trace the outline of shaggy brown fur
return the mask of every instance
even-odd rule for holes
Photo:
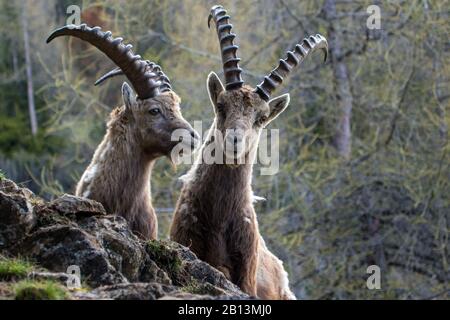
[[[217,76],[213,72],[208,79],[208,87],[210,96],[216,115],[210,134],[202,148],[199,156],[203,155],[205,148],[217,140],[213,138],[215,129],[225,135],[227,129],[240,129],[250,133],[245,137],[233,137],[225,136],[225,141],[239,144],[245,139],[245,146],[242,154],[235,154],[233,160],[237,164],[239,159],[245,163],[239,165],[211,164],[199,163],[193,166],[188,174],[183,179],[185,183],[176,208],[171,230],[171,238],[176,241],[191,248],[200,258],[224,272],[226,276],[248,294],[266,299],[291,299],[295,298],[288,288],[287,275],[280,261],[268,251],[260,235],[255,211],[253,205],[253,194],[251,185],[252,167],[255,157],[260,134],[263,127],[278,116],[288,105],[290,98],[286,95],[266,103],[249,87],[245,86],[238,90],[226,91]]]
[[[187,246],[203,260],[222,271],[234,283],[247,293],[256,296],[256,287],[257,249],[259,244],[256,217],[252,204],[252,196],[251,187],[248,182],[252,171],[250,165],[242,165],[235,169],[222,165],[208,165],[204,164],[197,167],[195,180],[189,182],[184,186],[175,211],[175,215],[171,230],[171,238],[180,243]]]
[[[258,297],[268,300],[295,300],[296,298],[289,287],[288,275],[283,266],[283,262],[277,258],[274,254],[272,254],[266,246],[263,239],[261,238],[259,249],[259,254],[257,276],[257,293]]]
[[[86,170],[78,184],[76,192],[78,196],[89,198],[98,201],[103,204],[107,212],[123,216],[129,223],[133,231],[144,239],[155,239],[157,235],[157,219],[151,203],[150,182],[151,173],[155,160],[162,156],[169,156],[171,150],[178,142],[171,142],[171,133],[177,129],[185,129],[190,131],[196,138],[196,134],[190,125],[183,119],[179,107],[180,99],[174,92],[168,92],[151,99],[136,101],[129,86],[125,84],[123,91],[125,106],[115,109],[111,114],[107,127],[107,132],[103,140],[96,150],[91,163]]]

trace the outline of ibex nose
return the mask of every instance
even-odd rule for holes
[[[244,136],[243,132],[240,131],[242,130],[228,131],[225,138],[227,142],[231,144],[236,145],[242,142],[244,138]]]
[[[225,137],[225,152],[232,157],[240,156],[245,150],[245,135],[244,131],[239,129],[234,129],[236,130],[228,130]]]
[[[191,147],[193,150],[197,148],[198,147],[198,143],[200,140],[200,136],[197,132],[197,131],[193,129],[191,125],[188,123],[186,123],[185,130],[187,131],[186,134],[186,138],[191,138],[187,141],[190,141]]]

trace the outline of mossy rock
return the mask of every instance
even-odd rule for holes
[[[191,281],[181,288],[182,293],[183,292],[200,295],[210,295],[215,296],[224,295],[225,291],[217,287],[216,287],[209,283],[201,283],[197,280],[196,279],[192,279],[192,281]]]
[[[71,225],[74,223],[68,217],[60,215],[60,214],[48,209],[47,207],[39,205],[35,210],[37,214],[37,221],[34,229],[37,230],[44,227],[55,225]]]
[[[70,295],[66,289],[56,282],[52,281],[36,281],[24,280],[14,285],[15,300],[66,300],[70,298]]]
[[[147,242],[146,250],[152,260],[161,268],[168,273],[169,277],[173,280],[179,278],[179,274],[182,270],[183,263],[181,258],[176,248],[172,246],[170,242],[166,241],[150,240],[152,241]]]

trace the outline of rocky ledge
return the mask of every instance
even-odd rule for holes
[[[65,195],[51,202],[47,202],[33,194],[30,190],[20,187],[10,180],[0,178],[0,299],[141,299],[145,300],[162,299],[246,299],[250,298],[227,280],[223,274],[198,258],[187,248],[170,241],[155,241],[143,242],[134,235],[123,218],[107,214],[101,204],[91,200]],[[80,283],[72,274],[67,274],[69,267],[80,272]]]

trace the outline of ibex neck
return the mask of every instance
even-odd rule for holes
[[[220,189],[224,192],[230,192],[235,189],[243,192],[239,194],[243,196],[245,192],[251,190],[252,174],[252,164],[243,164],[236,167],[232,167],[227,165],[221,164],[214,164],[210,165],[204,164],[199,167],[199,172],[203,171],[202,178],[201,180],[212,187],[215,186]]]
[[[105,158],[106,164],[105,168],[111,168],[116,174],[114,183],[128,193],[134,194],[136,196],[148,195],[150,198],[150,180],[153,167],[156,160],[157,156],[146,153],[145,154],[139,146],[129,142],[117,141],[113,141],[111,149]]]
[[[147,207],[150,202],[151,198],[150,180],[153,166],[157,157],[143,152],[139,145],[133,143],[132,139],[127,139],[121,135],[113,135],[109,132],[97,149],[91,164],[83,177],[79,186],[79,195],[94,199],[103,203],[108,211],[112,213],[125,214],[119,211],[126,209],[129,210],[138,207]]]

